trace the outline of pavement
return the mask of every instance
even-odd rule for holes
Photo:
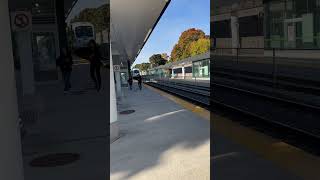
[[[303,179],[294,174],[279,166],[273,162],[260,156],[255,152],[248,149],[244,146],[240,144],[235,143],[228,138],[218,133],[214,133],[214,147],[212,160],[213,166],[213,174],[212,176],[214,180],[258,180],[301,180]]]
[[[75,64],[71,79],[72,86],[71,93],[67,94],[63,94],[63,85],[59,83],[37,85],[36,90],[36,96],[41,97],[42,107],[37,120],[32,125],[27,127],[27,133],[22,142],[23,152],[25,180],[68,180],[72,179],[83,180],[102,180],[106,179],[108,163],[109,141],[108,131],[109,125],[109,116],[106,110],[109,106],[107,99],[108,80],[109,78],[106,69],[102,70],[103,88],[99,93],[93,89],[93,84],[90,80],[88,64]],[[30,166],[31,161],[42,156],[56,153],[75,153],[80,155],[79,160],[63,166],[49,167],[34,167]]]
[[[111,180],[119,180],[130,179],[134,180],[153,179],[189,179],[206,180],[211,178],[217,180],[254,180],[258,179],[265,180],[289,180],[312,179],[314,174],[307,176],[307,171],[303,173],[297,171],[302,171],[306,168],[297,169],[298,166],[290,165],[284,161],[297,161],[290,164],[305,163],[310,165],[314,162],[314,158],[278,140],[273,140],[269,137],[244,127],[236,123],[230,125],[230,120],[222,118],[186,101],[151,87],[145,86],[141,92],[136,88],[132,91],[124,90],[124,97],[118,105],[119,111],[132,110],[136,112],[132,114],[119,116],[119,125],[121,133],[121,138],[111,144],[110,149]],[[213,123],[213,131],[210,138],[210,122]],[[210,139],[213,147],[210,159]],[[210,174],[210,166],[212,169],[213,174]],[[283,156],[282,160],[279,156]]]
[[[133,91],[124,90],[124,97],[118,107],[120,112],[126,110],[135,110],[135,113],[127,115],[119,115],[119,125],[121,137],[110,145],[110,175],[111,180],[128,180],[126,179],[139,180],[175,179],[193,180],[197,179],[202,180],[210,179],[210,122],[205,119],[164,97],[150,89],[143,87],[142,91],[138,90],[137,84],[134,84]]]

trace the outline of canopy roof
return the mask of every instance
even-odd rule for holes
[[[111,30],[111,36],[112,54],[115,55],[115,54],[120,56],[120,61],[123,63],[128,60],[133,63],[143,47],[166,8],[170,2],[170,0],[111,0],[110,2]]]

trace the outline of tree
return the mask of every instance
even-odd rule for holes
[[[171,53],[171,58],[170,60],[174,62],[185,58],[191,57],[192,55],[190,45],[195,46],[194,44],[192,45],[192,43],[197,41],[200,39],[209,39],[202,30],[193,28],[192,28],[185,31],[180,35],[178,43],[176,44],[175,45]],[[202,43],[205,41],[199,41]],[[195,47],[191,48],[194,49],[194,48]]]
[[[139,69],[141,71],[145,71],[149,69],[150,67],[150,63],[140,63],[142,64],[137,64],[133,67]]]
[[[209,51],[210,47],[210,39],[206,39],[202,38],[204,39],[200,39],[191,43],[189,47],[189,51],[192,57],[193,56],[198,55]]]
[[[96,33],[105,30],[109,29],[109,19],[110,15],[109,8],[109,4],[105,4],[97,8],[87,8],[83,10],[76,16],[71,20],[71,23],[78,22],[89,22],[93,24],[95,28]]]
[[[168,61],[169,59],[169,57],[167,53],[162,53],[161,56],[162,58]]]
[[[156,54],[152,55],[149,59],[149,61],[152,67],[155,67],[166,64],[167,60],[162,57],[161,54]]]

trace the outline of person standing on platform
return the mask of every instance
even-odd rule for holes
[[[129,88],[131,91],[132,89],[133,80],[131,76],[130,75],[128,80]]]
[[[59,66],[61,70],[64,83],[64,91],[65,93],[69,91],[71,87],[70,79],[72,70],[73,60],[71,53],[65,48],[63,48],[60,56],[57,60],[57,66]]]
[[[95,84],[95,89],[96,87],[97,91],[100,91],[101,87],[101,77],[100,68],[102,64],[101,60],[101,56],[97,45],[95,41],[93,40],[92,39],[89,43],[90,53],[89,59],[90,63],[90,73],[91,77]]]
[[[140,74],[137,76],[138,84],[140,91],[142,90],[142,76]]]

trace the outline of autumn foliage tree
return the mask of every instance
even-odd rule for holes
[[[205,35],[203,31],[199,29],[192,28],[185,31],[180,35],[178,43],[176,44],[175,45],[171,53],[171,57],[170,61],[176,61],[200,54],[208,51],[210,47],[210,42],[209,37]]]

